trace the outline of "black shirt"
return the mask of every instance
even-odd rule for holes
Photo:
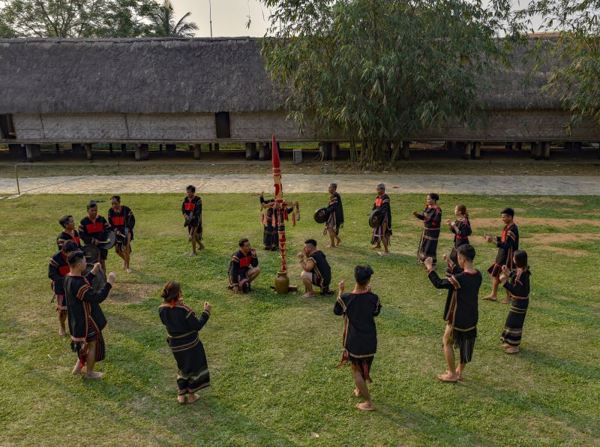
[[[344,315],[347,319],[344,337],[344,347],[348,352],[350,356],[359,357],[366,357],[374,355],[377,349],[377,333],[374,317],[380,314],[381,306],[379,297],[371,292],[359,293],[361,294],[349,293],[343,293],[337,300],[334,306],[334,313],[337,315]]]

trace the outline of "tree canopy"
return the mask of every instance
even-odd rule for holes
[[[559,93],[565,106],[573,112],[573,122],[589,116],[600,125],[600,0],[533,0],[526,9],[520,11],[521,17],[528,19],[535,16],[542,18],[541,28],[545,31],[554,32],[557,36],[554,42],[552,53],[559,62],[553,67],[546,89]]]
[[[268,69],[274,79],[290,91],[287,104],[291,116],[303,125],[312,125],[322,129],[338,129],[362,145],[358,161],[365,165],[387,158],[387,142],[394,142],[396,147],[421,128],[440,125],[449,121],[466,122],[473,118],[478,108],[476,87],[482,74],[493,62],[502,58],[501,41],[497,39],[499,29],[511,33],[507,9],[484,6],[481,2],[454,0],[432,1],[420,0],[264,0],[273,11],[269,33],[275,38],[265,40],[264,51]]]
[[[6,0],[0,3],[0,37],[36,37],[75,38],[165,36],[191,37],[198,26],[188,21],[190,13],[185,14],[178,22],[175,21],[173,8],[170,2],[159,3],[155,0]]]

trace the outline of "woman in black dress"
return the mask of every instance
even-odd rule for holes
[[[177,362],[178,370],[177,380],[178,390],[178,395],[177,399],[180,404],[193,403],[199,399],[195,392],[210,385],[210,377],[204,347],[198,336],[198,332],[204,327],[210,317],[211,305],[206,301],[201,315],[198,319],[193,310],[183,303],[180,284],[171,280],[164,287],[161,295],[165,302],[159,308],[159,314],[162,322],[166,327],[168,335],[167,341]]]
[[[510,310],[501,336],[502,346],[507,354],[515,354],[519,352],[524,322],[529,304],[530,282],[530,271],[528,265],[528,257],[526,252],[522,250],[517,250],[513,256],[513,262],[517,269],[511,272],[507,266],[503,266],[500,281],[504,284],[504,288],[510,293],[511,305]]]
[[[344,316],[343,346],[344,350],[339,366],[343,365],[349,361],[352,365],[352,372],[356,387],[353,394],[358,397],[363,396],[365,401],[357,404],[357,409],[365,411],[375,410],[368,390],[367,382],[371,382],[370,371],[377,347],[377,332],[374,317],[380,314],[381,306],[379,297],[372,292],[369,284],[373,271],[370,266],[356,266],[355,271],[356,284],[352,293],[344,293],[344,281],[339,282],[339,294],[334,307],[334,314]]]

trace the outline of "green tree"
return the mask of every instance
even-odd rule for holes
[[[148,33],[148,26],[144,23],[143,18],[151,9],[154,4],[154,0],[6,0],[4,6],[0,11],[0,33],[3,23],[8,25],[7,29],[14,37],[47,37],[62,38],[95,37],[136,37]]]
[[[187,21],[191,15],[191,12],[187,12],[178,20],[176,20],[174,8],[169,0],[165,0],[163,4],[155,6],[148,15],[151,22],[150,35],[161,37],[193,37],[195,32],[198,28],[196,23]]]
[[[550,46],[546,45],[542,49],[546,57],[553,57],[557,63],[553,64],[546,88],[549,91],[559,95],[565,107],[572,111],[572,123],[589,116],[600,125],[600,0],[535,0],[530,3],[528,8],[520,12],[522,16],[531,21],[531,17],[542,17],[542,22],[540,28],[545,31],[554,32],[557,36],[552,42]]]
[[[420,129],[450,122],[468,122],[479,108],[477,101],[477,88],[482,75],[503,53],[498,35],[500,31],[510,33],[508,4],[484,6],[482,2],[458,0],[429,1],[423,0],[263,0],[272,10],[270,28],[263,49],[268,71],[288,93],[286,104],[291,115],[303,128],[310,124],[320,132],[339,131],[362,145],[360,152],[352,157],[363,165],[390,159],[386,144],[393,141],[395,148]],[[398,154],[394,151],[392,161]]]

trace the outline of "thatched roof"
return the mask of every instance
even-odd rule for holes
[[[261,40],[250,38],[233,38],[229,39],[108,39],[94,40],[72,39],[0,39],[0,113],[173,113],[230,111],[237,112],[272,111],[282,108],[283,94],[274,87],[265,71],[260,51]],[[527,60],[522,49],[515,52],[515,68],[509,70],[499,69],[487,83],[483,81],[480,95],[489,109],[558,108],[559,104],[557,100],[541,93],[540,88],[545,79],[545,73],[537,73],[528,81],[528,69],[521,66],[520,59]]]
[[[240,39],[114,39],[101,40],[59,39],[22,39],[0,40],[0,113],[76,113],[91,112],[154,113],[241,111],[272,110],[281,103],[263,67],[259,40],[244,38]]]

